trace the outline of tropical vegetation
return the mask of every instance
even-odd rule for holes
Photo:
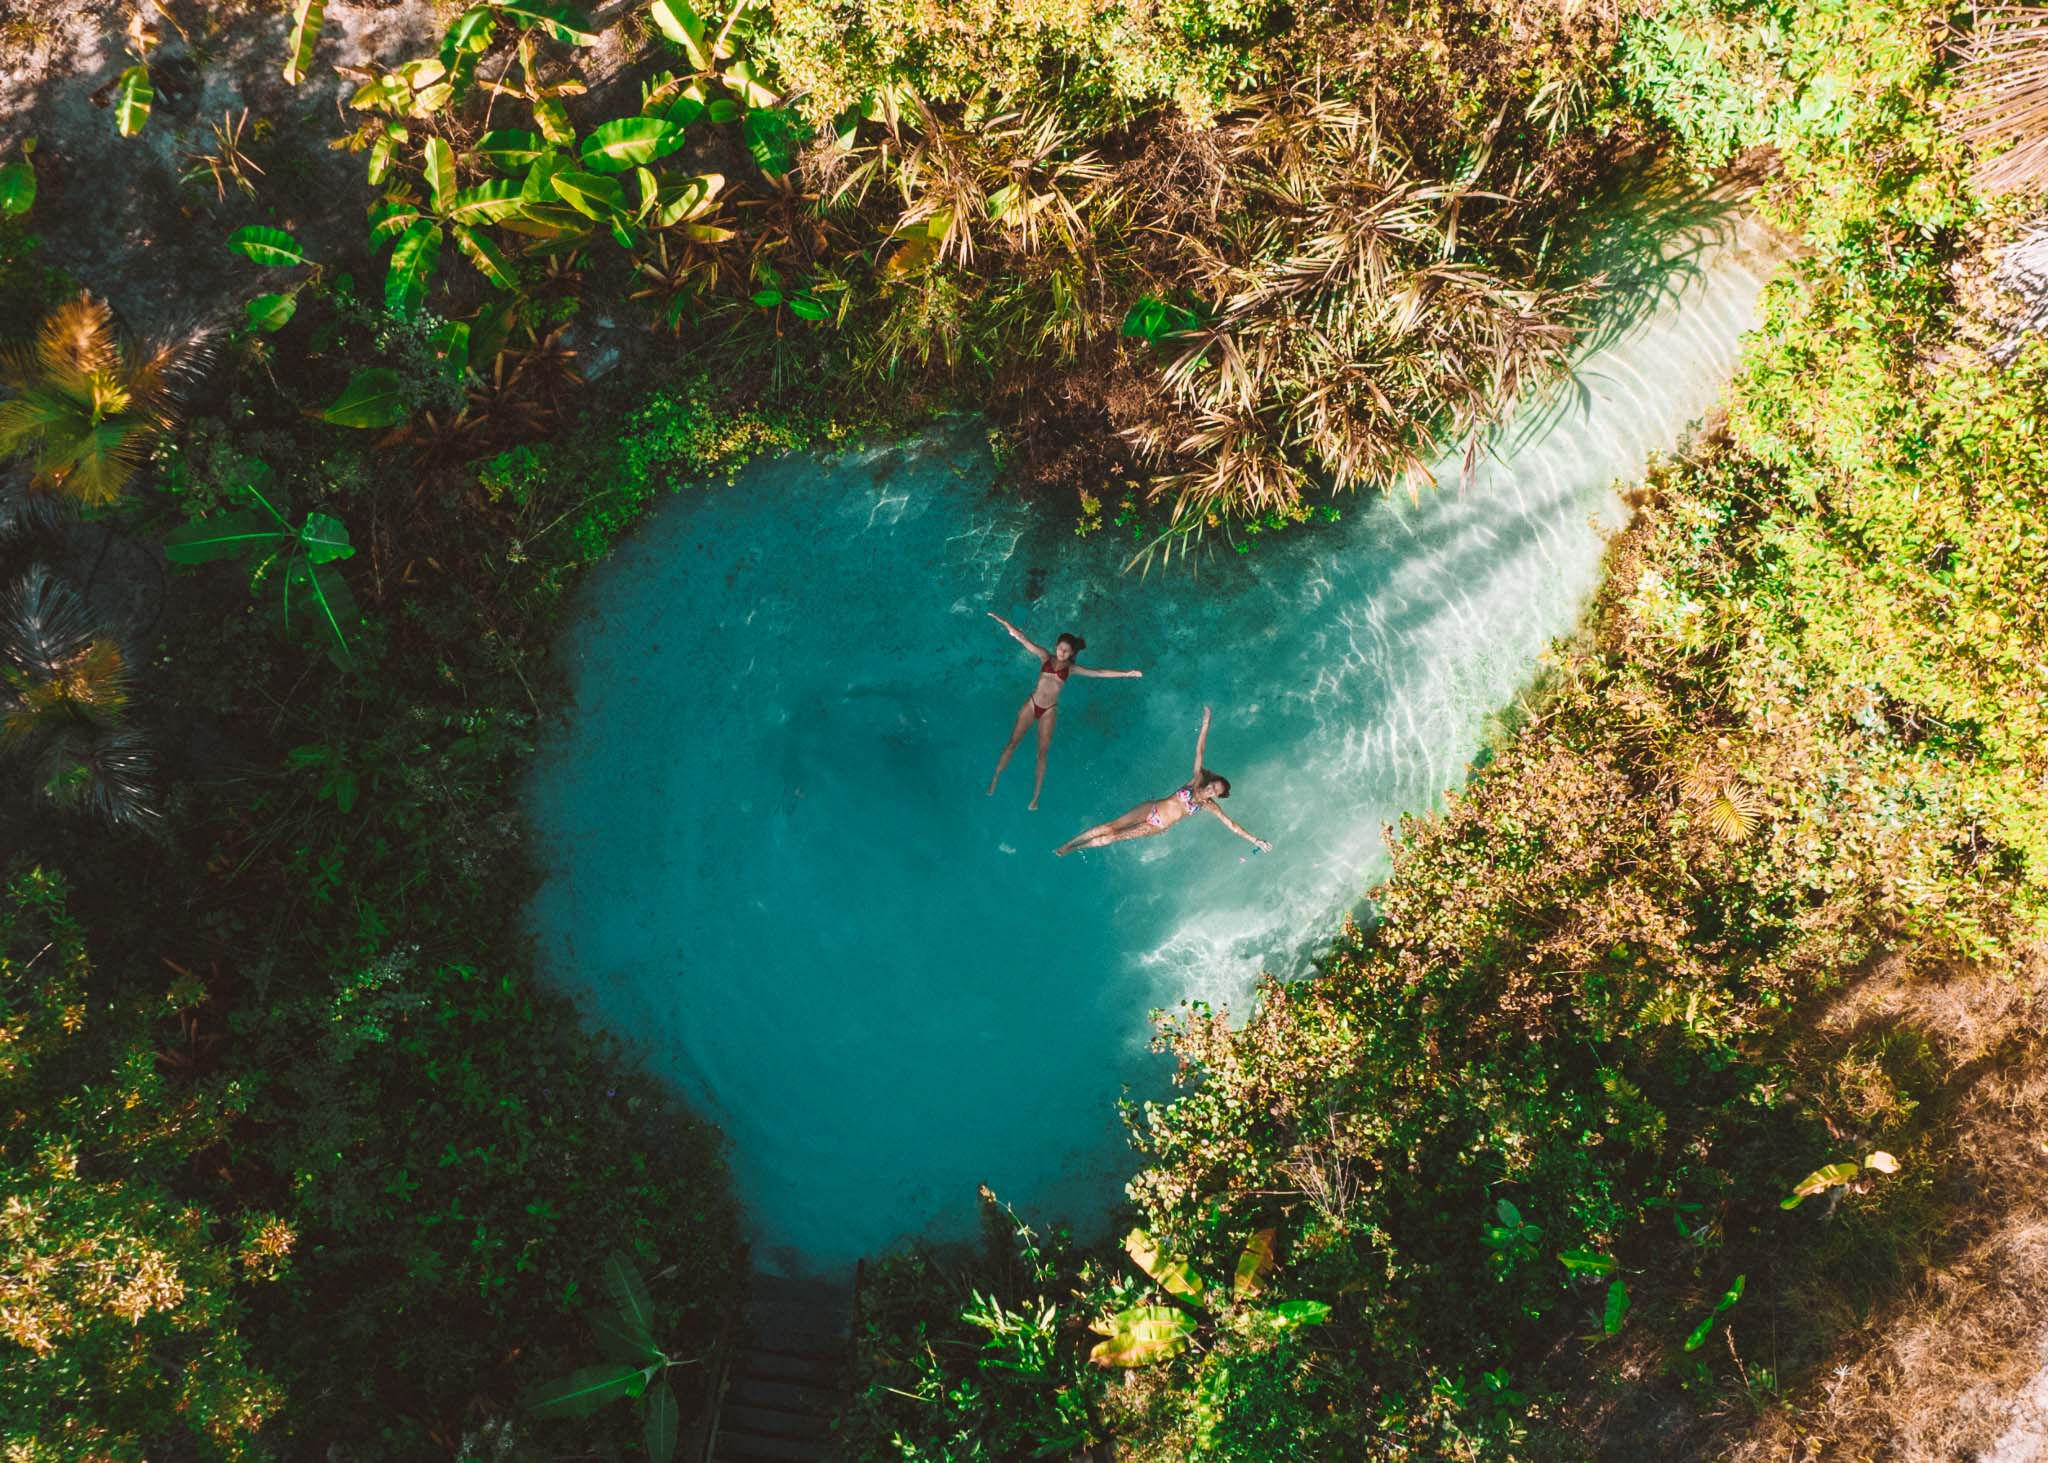
[[[1390,875],[1305,981],[1265,983],[1249,1012],[1188,1006],[1160,1021],[1181,1088],[1129,1112],[1135,1172],[1111,1243],[1035,1228],[990,1194],[978,1252],[903,1251],[868,1268],[844,1447],[857,1458],[1058,1458],[1113,1441],[1127,1459],[1788,1457],[1960,1445],[1942,1376],[1875,1359],[1925,1303],[1981,1373],[2048,1322],[2048,1302],[1926,1300],[2038,1213],[2046,1038],[2032,995],[2048,908],[2048,507],[2040,229],[2048,36],[2030,11],[1860,0],[1435,0],[1305,7],[1195,0],[1139,7],[654,0],[605,11],[505,0],[434,16],[430,40],[357,66],[318,0],[293,4],[268,67],[288,101],[192,130],[179,66],[255,22],[170,0],[108,40],[101,127],[140,157],[175,127],[195,278],[230,281],[206,328],[141,340],[149,302],[81,269],[108,256],[42,228],[65,187],[62,137],[0,139],[0,531],[0,1448],[9,1459],[671,1456],[705,1397],[746,1259],[719,1141],[538,980],[524,942],[519,769],[561,693],[546,652],[577,580],[668,491],[727,484],[748,459],[980,410],[1008,481],[1085,534],[1116,513],[1106,568],[1308,521],[1334,492],[1446,490],[1644,275],[1616,201],[1743,191],[1794,241],[1716,420],[1640,482],[1581,630],[1554,648],[1463,791],[1398,830]],[[294,101],[341,66],[343,123]]]

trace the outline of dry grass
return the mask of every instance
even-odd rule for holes
[[[2011,970],[1952,970],[1939,979],[1916,978],[1901,960],[1861,981],[1826,1015],[1824,1032],[1852,1044],[1874,1029],[1912,1033],[1927,1039],[1944,1070],[1925,1138],[1909,1160],[1935,1173],[1924,1227],[1913,1238],[1925,1245],[1927,1263],[1864,1322],[1850,1330],[1816,1380],[1788,1405],[1775,1406],[1718,1452],[1729,1463],[1799,1463],[1823,1459],[1854,1463],[1925,1463],[1976,1458],[2011,1426],[2015,1401],[2042,1367],[2048,1327],[2048,1009],[2048,952],[2038,952]]]

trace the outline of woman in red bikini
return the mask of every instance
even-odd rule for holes
[[[1075,634],[1062,632],[1050,654],[998,614],[988,612],[1022,646],[1041,661],[1037,686],[1019,711],[1009,742],[1002,751],[987,791],[991,796],[1012,755],[1035,721],[1038,728],[1036,781],[1029,809],[1036,811],[1045,776],[1047,753],[1057,717],[1057,704],[1064,685],[1070,673],[1093,678],[1141,678],[1139,670],[1112,670],[1079,667],[1075,659],[1086,643]]]
[[[1189,782],[1165,797],[1144,801],[1120,817],[1085,830],[1056,850],[1057,855],[1161,833],[1198,810],[1214,814],[1230,831],[1252,843],[1260,852],[1271,851],[1270,843],[1249,833],[1221,811],[1216,802],[1230,794],[1229,780],[1203,767],[1202,762],[1212,714],[1205,706],[1194,756],[1194,773]]]

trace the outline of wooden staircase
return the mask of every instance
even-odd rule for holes
[[[838,1454],[830,1423],[846,1401],[854,1296],[852,1284],[754,1273],[738,1334],[711,1407],[701,1458],[704,1463],[830,1463]]]

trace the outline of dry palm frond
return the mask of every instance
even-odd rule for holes
[[[1952,122],[1959,135],[1985,152],[2004,146],[2007,150],[1979,162],[1973,173],[1980,187],[1988,191],[2037,188],[2048,181],[2048,11],[2028,4],[1984,7],[1977,12],[1975,31],[1965,48],[1957,71],[1963,80],[1952,102]]]
[[[110,502],[134,475],[154,438],[175,423],[177,393],[197,372],[207,355],[208,337],[198,332],[145,345],[122,342],[106,303],[84,293],[56,307],[43,321],[32,350],[11,353],[0,362],[0,380],[18,393],[0,405],[0,456],[33,456],[32,482],[89,503]]]
[[[216,187],[217,201],[225,201],[227,187],[231,184],[251,199],[256,195],[256,186],[251,175],[264,176],[264,171],[246,152],[243,139],[249,118],[249,110],[245,106],[238,116],[224,110],[221,122],[209,124],[214,140],[215,151],[188,153],[191,165],[182,176],[182,182],[197,183],[210,179]]]
[[[1705,827],[1719,841],[1732,844],[1743,841],[1752,835],[1767,809],[1766,800],[1744,782],[1713,763],[1702,761],[1689,766],[1679,779],[1679,791],[1683,800],[1696,808]]]

